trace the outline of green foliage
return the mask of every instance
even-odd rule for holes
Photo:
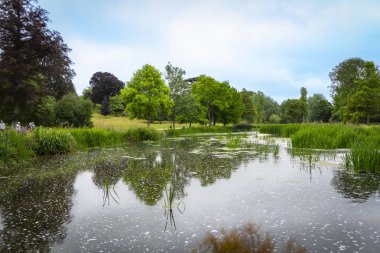
[[[98,72],[94,73],[90,80],[90,87],[91,93],[89,94],[93,103],[98,104],[102,103],[105,98],[108,99],[113,96],[120,94],[120,90],[124,87],[124,83],[112,74],[107,72]]]
[[[309,122],[328,122],[331,117],[332,113],[332,107],[329,101],[321,94],[314,94],[313,96],[308,99],[309,112],[308,119]]]
[[[35,122],[37,125],[46,126],[54,126],[56,123],[56,101],[54,97],[50,96],[45,96],[47,97],[42,97],[39,102],[35,111]]]
[[[370,62],[366,62],[364,68],[361,72],[361,77],[355,81],[356,88],[354,89],[352,94],[348,96],[348,102],[347,107],[349,116],[353,122],[357,122],[361,119],[365,119],[365,123],[369,124],[371,116],[380,113],[380,75],[378,70],[374,63]]]
[[[357,172],[361,172],[380,173],[380,140],[378,137],[378,141],[373,141],[372,139],[368,139],[365,141],[359,141],[352,145],[351,151],[346,155],[346,166],[348,169],[352,169]]]
[[[227,133],[231,132],[231,127],[227,126],[208,126],[204,127],[196,127],[181,129],[171,129],[165,130],[166,136],[171,137],[184,135],[188,135],[202,133]]]
[[[85,127],[92,126],[91,118],[92,112],[92,105],[91,101],[85,99],[77,96],[74,94],[70,94],[65,96],[60,100],[58,101],[56,109],[56,115],[58,124],[62,126],[69,127]]]
[[[228,82],[217,82],[214,78],[206,76],[201,76],[197,78],[197,80],[192,87],[192,91],[195,96],[206,109],[207,107],[207,116],[209,123],[214,125],[218,122],[221,122],[225,125],[229,123],[238,123],[244,110],[244,106],[239,92],[228,84]]]
[[[307,89],[305,87],[301,87],[300,92],[301,95],[300,100],[302,104],[302,122],[306,122],[308,114],[308,110],[307,95]]]
[[[281,122],[281,118],[280,116],[276,114],[271,114],[273,115],[270,115],[268,122],[272,124],[279,124]]]
[[[104,97],[104,99],[102,101],[100,110],[100,114],[104,115],[105,116],[110,114],[109,102],[108,98]]]
[[[269,121],[270,116],[274,114],[276,115],[280,115],[280,105],[270,97],[265,95],[263,92],[257,91],[259,92],[253,92],[252,95],[255,111],[256,109],[255,122],[256,123],[268,123]]]
[[[0,87],[0,117],[8,121],[22,121],[33,120],[34,110],[41,97],[50,95],[58,99],[64,95],[75,91],[72,79],[75,74],[70,67],[71,61],[68,56],[70,50],[67,46],[58,32],[49,30],[47,12],[38,5],[37,1],[31,0],[1,0],[0,5],[0,77],[1,82]]]
[[[148,120],[148,127],[153,119],[157,117],[159,111],[169,114],[173,105],[173,101],[171,100],[169,95],[170,91],[162,79],[160,72],[152,66],[147,64],[135,72],[134,75],[125,88],[121,90],[121,98],[126,104],[126,111],[131,119],[135,118]]]
[[[120,95],[116,95],[109,98],[109,106],[111,114],[117,116],[121,116],[123,113],[125,109],[125,105],[121,99]]]
[[[0,168],[2,165],[14,163],[26,160],[34,155],[32,148],[33,144],[32,139],[29,134],[22,134],[18,133],[13,130],[2,130],[0,133]]]
[[[254,125],[250,124],[236,124],[238,125],[233,125],[231,128],[231,130],[235,132],[244,131],[252,131],[255,127]]]
[[[281,117],[283,122],[286,123],[299,123],[303,122],[303,119],[305,115],[305,104],[299,99],[288,99],[282,103],[281,106],[282,115]]]
[[[37,155],[52,155],[63,154],[71,152],[75,150],[77,144],[73,136],[68,132],[64,130],[60,129],[51,129],[39,127],[34,130],[33,134],[33,138],[35,142],[34,150]]]
[[[242,119],[248,123],[253,123],[257,113],[253,102],[253,92],[248,91],[244,89],[240,92],[240,93],[244,107],[244,111],[242,117]]]
[[[271,134],[278,137],[289,137],[300,129],[302,125],[298,124],[267,124],[263,125],[260,125],[259,129],[261,133]]]

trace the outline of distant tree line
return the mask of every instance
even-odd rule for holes
[[[307,89],[301,86],[299,99],[287,99],[280,104],[269,96],[260,91],[255,92],[244,89],[239,92],[226,81],[219,81],[207,75],[185,78],[186,71],[169,63],[163,75],[153,66],[147,64],[135,72],[131,80],[125,83],[109,72],[96,72],[90,79],[89,86],[79,98],[76,94],[72,80],[75,74],[71,67],[72,62],[68,56],[70,50],[58,32],[49,30],[47,26],[49,21],[46,11],[37,5],[35,0],[1,0],[0,5],[0,118],[8,122],[15,121],[33,121],[40,125],[53,126],[57,125],[78,127],[91,126],[91,117],[93,106],[103,115],[109,114],[147,120],[148,126],[154,121],[171,121],[174,129],[177,123],[196,123],[212,125],[219,123],[226,124],[243,122],[250,123],[354,122],[358,123],[380,122],[380,72],[375,63],[357,58],[348,59],[340,63],[330,72],[332,105],[322,94],[314,94],[309,97]]]

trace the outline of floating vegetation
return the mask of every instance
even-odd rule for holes
[[[221,236],[217,236],[212,233],[208,233],[197,250],[193,250],[193,252],[198,252],[227,253],[231,252],[258,253],[265,253],[278,252],[275,248],[276,243],[274,238],[270,234],[261,232],[259,227],[254,224],[248,224],[240,228],[233,229],[232,231],[228,232],[224,229],[221,230]],[[300,253],[307,252],[305,248],[290,240],[289,240],[284,248],[281,252],[288,253]]]

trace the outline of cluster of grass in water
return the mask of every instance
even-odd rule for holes
[[[175,129],[171,129],[165,130],[166,136],[171,137],[177,137],[183,135],[187,135],[203,133],[227,133],[232,131],[232,127],[230,126],[204,126],[202,127],[180,128]]]
[[[260,127],[260,132],[270,134],[281,137],[289,137],[291,140],[293,148],[331,149],[335,149],[339,148],[350,149],[346,156],[346,167],[361,172],[365,171],[372,172],[380,172],[380,127],[374,126],[370,127],[366,126],[361,126],[337,124],[289,124],[287,125],[264,125]]]
[[[0,131],[0,165],[2,166],[27,160],[36,155],[50,155],[65,154],[77,150],[81,150],[94,147],[103,147],[107,146],[140,141],[151,140],[157,140],[162,136],[157,130],[149,128],[137,128],[129,129],[123,132],[101,129],[68,129],[46,128],[39,127],[30,132],[24,133],[18,133],[12,130]]]

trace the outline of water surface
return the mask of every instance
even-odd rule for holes
[[[188,252],[197,247],[207,232],[218,233],[222,227],[228,229],[250,223],[260,224],[262,230],[272,233],[279,247],[290,238],[305,246],[311,252],[380,252],[380,179],[373,175],[356,175],[345,171],[341,167],[343,152],[337,151],[296,151],[289,148],[286,139],[273,139],[253,134],[238,137],[230,135],[188,137],[107,149],[97,149],[71,156],[44,161],[41,165],[45,171],[71,171],[67,173],[51,173],[51,176],[24,179],[13,177],[11,186],[0,188],[0,252]]]

